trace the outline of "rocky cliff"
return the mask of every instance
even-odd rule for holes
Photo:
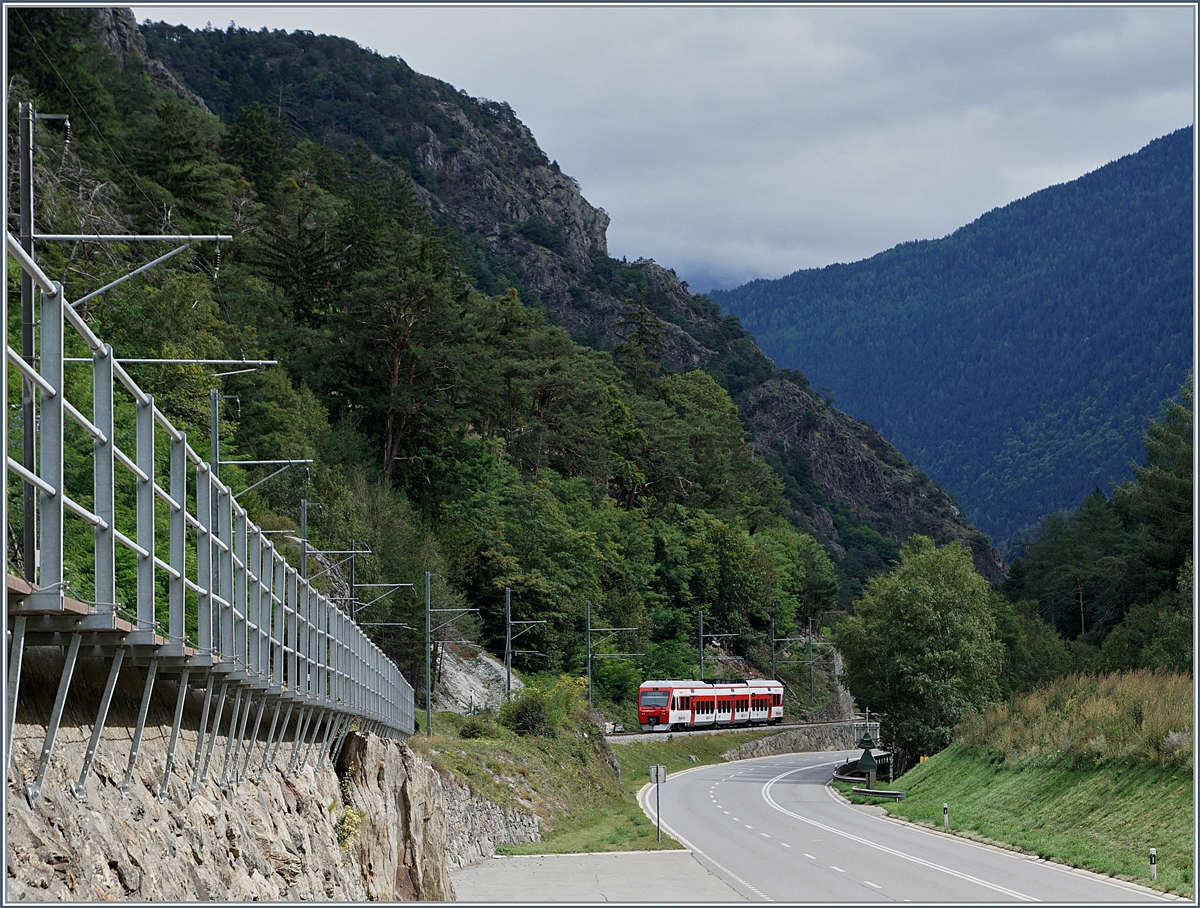
[[[990,541],[967,522],[949,495],[925,475],[914,470],[870,424],[849,417],[815,395],[779,378],[772,378],[742,394],[739,405],[755,427],[754,449],[762,455],[773,452],[811,472],[813,483],[828,501],[843,503],[860,522],[873,527],[884,537],[900,544],[912,534],[926,535],[940,545],[958,540],[972,552],[976,571],[995,584],[1005,577],[1005,566]],[[795,516],[815,529],[817,535],[839,554],[845,554],[828,509],[806,499]]]
[[[36,773],[63,658],[59,648],[37,648],[26,651],[8,783],[6,825],[7,901],[359,901],[453,900],[449,871],[492,855],[499,842],[538,840],[537,818],[492,804],[443,777],[403,743],[350,734],[335,765],[326,757],[287,777],[280,770],[248,773],[246,782],[221,788],[217,764],[191,797],[187,792],[203,694],[195,691],[186,703],[177,757],[163,801],[158,799],[173,717],[177,681],[157,681],[128,795],[121,792],[146,670],[124,667],[82,801],[70,793],[70,783],[78,778],[107,671],[100,658],[80,656],[40,799],[29,805],[24,786]],[[213,759],[219,764],[227,736],[222,732]],[[286,764],[291,743],[285,741],[279,763]],[[256,770],[262,754],[261,745],[253,755]]]

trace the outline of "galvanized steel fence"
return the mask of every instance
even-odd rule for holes
[[[6,770],[10,763],[24,647],[62,645],[66,659],[35,776],[25,791],[31,802],[39,797],[81,646],[99,647],[112,661],[80,779],[71,788],[81,799],[123,662],[147,666],[147,678],[123,785],[128,791],[156,677],[178,677],[178,700],[159,797],[165,797],[175,757],[187,691],[203,685],[204,701],[188,793],[207,778],[227,701],[232,702],[220,780],[224,786],[246,779],[257,743],[263,745],[258,773],[275,764],[290,728],[292,749],[285,772],[305,766],[312,753],[333,753],[352,725],[393,738],[414,732],[413,690],[399,670],[350,618],[291,565],[179,431],[117,361],[112,351],[65,300],[61,284],[49,279],[9,232],[5,246],[41,292],[36,368],[6,344],[5,388],[12,368],[39,401],[38,460],[32,469],[6,454],[6,501],[11,476],[37,490],[36,550],[22,555],[37,564],[32,583],[10,575],[6,584],[6,614],[10,637],[6,698]],[[87,600],[73,599],[63,536],[72,519],[91,526],[93,579]],[[90,482],[64,459],[66,430],[72,423],[92,438]],[[67,366],[91,364],[91,418],[67,398]],[[68,326],[86,345],[92,358],[65,356]],[[161,482],[155,454],[163,439],[168,449]],[[133,486],[132,510],[118,494],[118,482]],[[118,561],[135,561],[118,584]],[[133,427],[118,424],[133,402]],[[133,451],[123,451],[116,440],[132,436]]]

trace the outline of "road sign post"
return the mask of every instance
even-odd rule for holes
[[[665,766],[661,765],[650,766],[649,774],[651,782],[655,784],[656,788],[656,809],[657,831],[657,841],[661,844],[661,827],[660,790],[661,784],[665,782],[667,777]]]

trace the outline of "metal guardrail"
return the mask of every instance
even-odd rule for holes
[[[233,700],[221,780],[225,786],[245,779],[264,717],[271,716],[258,775],[275,761],[290,726],[293,745],[288,774],[305,765],[320,737],[322,753],[336,750],[351,725],[393,738],[414,732],[413,690],[399,670],[345,613],[290,565],[178,430],[117,361],[112,351],[65,300],[62,286],[48,277],[8,232],[5,246],[40,291],[40,334],[35,367],[6,345],[5,388],[13,368],[39,400],[38,459],[33,470],[6,454],[6,495],[11,476],[37,490],[37,546],[24,557],[36,559],[36,576],[31,584],[10,575],[6,584],[6,616],[11,639],[6,690],[5,766],[10,764],[24,647],[55,644],[65,647],[66,659],[35,778],[25,791],[31,803],[39,797],[81,645],[100,648],[113,659],[81,775],[72,790],[81,798],[123,661],[149,667],[123,789],[129,788],[156,675],[179,677],[178,699],[159,798],[166,797],[188,686],[204,684],[205,697],[189,793],[206,780],[226,701]],[[71,599],[64,557],[64,529],[70,519],[90,524],[94,540],[94,593],[88,603]],[[64,349],[68,324],[91,350],[91,418],[67,399]],[[69,420],[92,437],[91,501],[77,491],[88,484],[64,463],[64,432]],[[117,477],[135,486],[135,515],[118,513]],[[117,583],[118,546],[135,554],[134,581]],[[123,392],[133,401],[133,426],[118,425],[118,397]],[[161,435],[169,445],[165,484],[160,484],[155,455]],[[133,453],[123,451],[116,440],[133,434]],[[158,586],[165,574],[166,602],[161,610]],[[251,733],[246,735],[252,705],[256,715]]]
[[[906,792],[901,790],[892,790],[865,788],[860,788],[856,786],[851,789],[853,793],[869,796],[883,798],[889,798],[895,800],[906,800]]]

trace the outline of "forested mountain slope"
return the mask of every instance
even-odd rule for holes
[[[778,280],[760,280],[711,297],[739,317],[778,364],[803,369],[815,386],[833,389],[839,407],[872,423],[915,464],[953,493],[967,517],[999,543],[1051,512],[1075,506],[1089,491],[1129,477],[1131,463],[1140,458],[1146,416],[1184,381],[1192,361],[1193,131],[1185,127],[1072,182],[1056,185],[989,213],[941,240],[906,243],[863,261],[800,271]]]
[[[619,261],[608,258],[604,233],[609,218],[585,201],[576,182],[547,158],[507,104],[471,98],[443,82],[414,72],[400,59],[382,57],[341,38],[238,29],[192,31],[159,23],[142,25],[148,51],[242,135],[253,152],[240,162],[259,194],[275,172],[257,149],[271,145],[276,130],[305,135],[347,153],[359,142],[379,158],[404,162],[413,175],[417,193],[440,222],[452,228],[477,287],[494,294],[516,286],[523,301],[540,309],[578,341],[612,353],[635,384],[652,378],[661,364],[674,371],[703,368],[738,401],[756,452],[782,473],[793,522],[827,544],[843,580],[843,603],[850,600],[865,578],[895,559],[899,544],[916,531],[943,542],[958,538],[970,543],[979,571],[995,582],[1004,572],[997,554],[937,485],[920,476],[877,433],[872,445],[854,441],[865,428],[813,394],[799,371],[779,372],[733,315],[724,315],[706,296],[690,294],[674,273],[649,260]],[[746,395],[770,378],[792,414],[821,413],[821,432],[811,418],[782,432],[774,416],[761,423]],[[274,124],[247,122],[245,113],[255,103],[274,114]],[[888,478],[873,484],[848,480],[865,474]],[[251,157],[264,168],[257,175]]]

